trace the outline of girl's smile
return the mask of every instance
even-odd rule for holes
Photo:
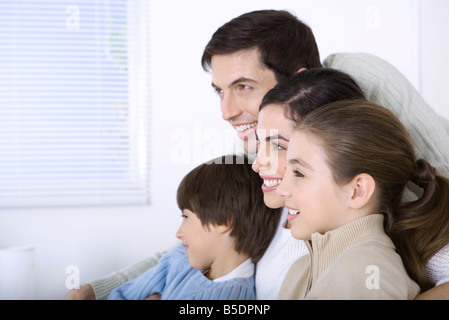
[[[288,215],[287,219],[290,221],[292,221],[299,216],[300,212],[299,210],[286,207],[288,210]]]

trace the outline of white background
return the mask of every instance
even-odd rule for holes
[[[210,86],[210,75],[202,70],[200,60],[203,49],[215,30],[229,20],[245,12],[260,9],[287,9],[309,25],[315,33],[322,60],[330,53],[363,51],[381,56],[402,71],[440,115],[449,118],[449,93],[447,76],[449,72],[449,21],[443,16],[449,12],[449,0],[314,0],[269,0],[260,1],[230,0],[212,3],[205,0],[184,1],[180,0],[162,1],[153,0],[149,15],[151,30],[151,102],[152,108],[151,155],[151,206],[141,207],[83,208],[39,208],[28,210],[7,210],[0,213],[0,246],[17,245],[35,245],[35,299],[62,299],[68,291],[66,287],[66,268],[71,265],[79,266],[81,284],[152,255],[156,252],[167,249],[176,242],[175,234],[180,218],[176,203],[176,189],[183,176],[200,162],[227,151],[235,134],[221,118],[218,100]],[[195,137],[202,137],[199,145]],[[180,150],[187,143],[189,148]]]

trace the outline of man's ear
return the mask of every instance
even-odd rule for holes
[[[363,173],[356,176],[348,185],[349,189],[349,195],[350,197],[349,202],[349,206],[354,209],[360,209],[366,206],[369,202],[373,196],[374,192],[376,188],[376,184],[374,179],[370,174]]]
[[[301,68],[296,72],[299,73],[303,71],[308,69],[306,68]]]

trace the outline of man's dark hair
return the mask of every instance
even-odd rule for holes
[[[319,52],[312,30],[304,23],[287,11],[267,10],[260,10],[244,14],[226,23],[215,32],[204,50],[202,58],[202,65],[205,71],[210,71],[212,57],[216,55],[229,54],[248,49],[257,48],[260,54],[261,65],[273,71],[278,82],[284,81],[293,75],[301,68],[316,68],[321,67]]]

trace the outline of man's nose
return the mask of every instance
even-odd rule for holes
[[[222,117],[225,121],[229,121],[236,117],[240,115],[241,112],[233,96],[230,94],[225,93],[221,101],[221,107]]]

